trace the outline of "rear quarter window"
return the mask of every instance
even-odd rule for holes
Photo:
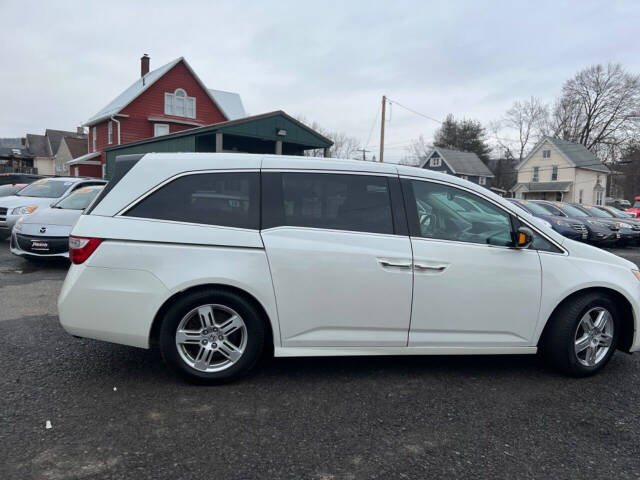
[[[178,178],[163,186],[136,204],[126,212],[125,216],[240,228],[259,229],[260,212],[259,203],[259,172],[225,172],[223,173],[207,173],[186,175]]]

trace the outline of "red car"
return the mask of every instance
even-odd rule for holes
[[[633,213],[636,218],[640,218],[640,196],[636,196],[635,198],[634,196],[634,203],[632,207],[627,209],[626,208],[626,212]]]

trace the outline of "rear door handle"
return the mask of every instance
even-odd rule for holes
[[[445,271],[448,267],[448,265],[427,265],[415,263],[414,266],[415,269],[418,270],[426,271],[441,272]]]
[[[388,260],[379,260],[380,265],[384,267],[390,268],[411,269],[412,265],[410,262],[396,262]]]

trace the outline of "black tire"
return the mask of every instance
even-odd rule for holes
[[[234,380],[248,373],[260,358],[264,348],[265,334],[265,320],[252,304],[236,293],[223,290],[212,289],[193,293],[178,300],[169,308],[162,320],[159,337],[159,346],[163,359],[173,370],[189,381],[200,384],[220,384]],[[216,372],[206,372],[198,370],[186,363],[181,356],[176,345],[176,331],[183,317],[196,308],[209,304],[215,304],[224,306],[233,310],[241,316],[246,328],[246,345],[241,357],[224,370]]]
[[[585,377],[594,374],[603,368],[609,361],[616,349],[621,326],[619,313],[613,300],[604,294],[598,293],[589,293],[574,298],[566,302],[557,309],[551,317],[540,341],[540,353],[547,364],[554,369],[568,375],[575,377]],[[578,327],[584,315],[591,310],[598,307],[606,309],[612,316],[614,328],[610,348],[604,357],[593,366],[587,366],[580,362],[575,351],[575,338]]]

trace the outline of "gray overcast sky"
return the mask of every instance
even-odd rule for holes
[[[230,1],[76,2],[36,2],[0,0],[0,46],[2,106],[0,110],[0,137],[42,133],[45,128],[74,129],[138,78],[141,53],[150,53],[152,69],[183,55],[208,87],[239,92],[250,115],[277,109],[318,122],[327,129],[342,131],[366,143],[382,94],[439,120],[448,113],[476,118],[485,123],[500,117],[513,101],[534,95],[550,101],[558,94],[563,81],[580,69],[594,63],[621,62],[629,71],[640,72],[637,35],[640,30],[640,1],[510,1],[374,2],[369,0],[342,2],[271,1],[255,2]],[[437,124],[394,106],[388,126],[386,154],[390,160],[402,157],[409,140],[423,134],[429,140]],[[368,147],[377,150],[379,128],[376,124]]]

